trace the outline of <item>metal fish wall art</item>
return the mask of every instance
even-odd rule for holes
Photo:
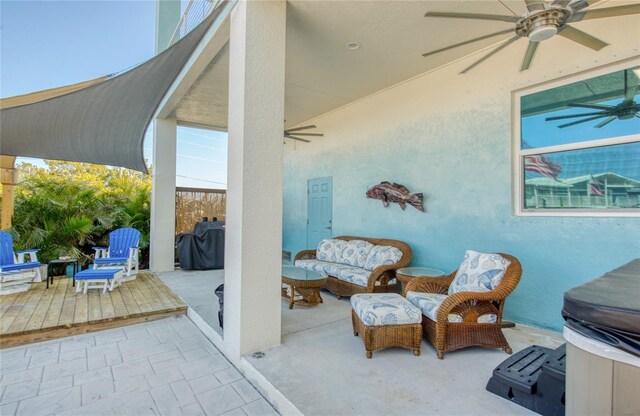
[[[423,201],[423,193],[418,193],[412,194],[404,185],[384,181],[368,189],[366,193],[367,198],[382,200],[384,207],[388,207],[390,202],[399,204],[402,210],[405,210],[407,204],[411,205],[420,211],[424,212]]]

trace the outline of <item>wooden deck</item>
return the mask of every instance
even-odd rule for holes
[[[46,282],[32,284],[32,288],[25,292],[10,295],[0,296],[0,348],[6,348],[33,342],[46,340],[133,324],[158,319],[177,314],[185,314],[188,306],[161,281],[150,272],[140,272],[135,280],[124,283],[113,291],[103,295],[101,290],[93,289],[86,294],[76,293],[72,283],[72,279],[55,277],[53,284],[46,290]]]

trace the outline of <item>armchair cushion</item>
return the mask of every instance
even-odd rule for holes
[[[422,314],[434,322],[437,321],[437,313],[442,303],[449,295],[420,292],[409,291],[407,292],[406,299],[421,310]],[[478,323],[495,323],[497,319],[496,314],[488,314],[486,315],[482,315],[478,317]],[[447,320],[448,322],[457,323],[464,322],[461,316],[457,314],[449,314]]]
[[[361,268],[364,267],[366,261],[368,256],[374,245],[368,242],[361,240],[351,240],[346,242],[346,247],[342,253],[342,257],[340,261],[343,264]]]
[[[390,294],[355,294],[351,297],[350,301],[354,311],[365,324],[370,326],[383,325],[416,324],[421,322],[421,317],[420,310],[398,294],[388,293]]]
[[[105,258],[98,258],[94,259],[94,263],[99,264],[122,264],[127,263],[128,259],[128,257],[107,257]]]
[[[316,259],[320,261],[331,262],[336,263],[340,263],[342,258],[342,254],[346,247],[346,241],[337,239],[324,239],[319,243],[316,255]]]
[[[346,269],[351,269],[351,266],[328,262],[321,261],[313,259],[304,259],[302,260],[298,260],[295,262],[295,266],[315,271],[323,275],[329,275],[337,277],[341,270]]]
[[[465,254],[464,259],[458,270],[454,279],[449,287],[448,293],[452,294],[465,291],[470,292],[487,292],[496,288],[503,279],[506,269],[510,265],[510,261],[497,254],[492,254],[482,253],[471,250],[467,250]]]
[[[391,246],[374,246],[369,253],[365,262],[364,267],[367,270],[371,271],[377,267],[384,265],[390,265],[398,262],[402,257],[402,252],[398,248]]]
[[[24,263],[20,263],[5,265],[1,265],[0,268],[0,272],[14,272],[26,270],[39,268],[42,264],[38,262],[26,262]]]

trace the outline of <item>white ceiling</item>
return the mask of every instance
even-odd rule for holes
[[[425,18],[426,11],[446,11],[508,15],[525,13],[524,0],[450,1],[289,1],[287,10],[286,81],[285,115],[287,127],[294,126],[378,91],[475,53],[511,36],[510,34],[485,40],[427,57],[421,57],[423,53],[508,28],[514,24],[491,21]],[[228,48],[224,47],[176,107],[173,115],[185,122],[226,128],[228,90]],[[575,23],[576,27],[606,41],[610,40],[612,28],[625,31],[640,41],[640,16],[630,16]],[[557,58],[559,44],[570,54],[598,54],[578,44],[569,45],[566,40],[555,38],[539,46],[531,71],[536,71],[536,66]],[[512,54],[514,62],[513,71],[518,70],[528,42],[521,39],[499,54]],[[633,3],[628,1],[602,0],[597,7],[607,7]],[[351,41],[359,42],[361,47],[353,52],[345,46]],[[468,59],[468,65],[483,55]],[[482,66],[493,64],[488,60]]]

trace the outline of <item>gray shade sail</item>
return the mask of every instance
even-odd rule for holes
[[[143,154],[143,143],[145,132],[157,108],[173,82],[213,22],[225,7],[218,7],[213,13],[181,40],[155,57],[128,71],[115,76],[108,76],[78,84],[2,100],[0,107],[0,154],[7,155],[92,163],[124,167],[147,172]]]

